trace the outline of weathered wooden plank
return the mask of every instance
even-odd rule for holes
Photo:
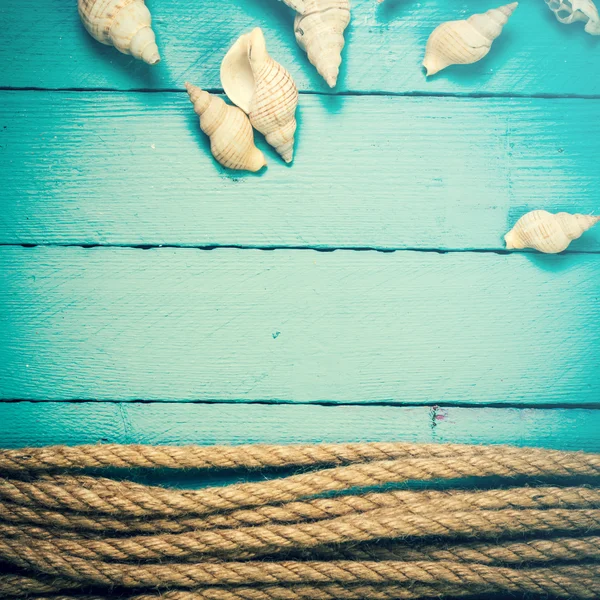
[[[592,375],[600,369],[599,287],[600,257],[593,254],[553,256],[482,253],[356,252],[163,249],[148,250],[99,248],[5,247],[0,250],[0,398],[52,400],[81,399],[345,402],[594,404],[600,397],[600,380]]]
[[[446,443],[507,444],[600,452],[600,411],[581,409],[535,409],[432,407],[348,406],[218,404],[110,403],[102,402],[86,403],[0,403],[0,445],[5,448],[62,444],[71,445],[93,443],[193,444],[304,443],[359,441],[400,441]]]
[[[586,213],[599,212],[600,176],[596,163],[597,141],[600,137],[600,100],[509,100],[434,98],[347,97],[341,98],[303,97],[296,162],[290,169],[263,142],[261,146],[270,159],[267,171],[258,176],[222,170],[214,161],[185,94],[108,94],[0,92],[0,177],[4,183],[0,227],[0,243],[282,246],[467,249],[503,249],[503,235],[523,213],[536,208]],[[600,250],[599,226],[572,244],[568,250]]]
[[[65,444],[69,445],[103,443],[179,444],[308,443],[362,441],[401,441],[443,443],[508,444],[596,452],[600,451],[600,439],[597,434],[600,423],[600,411],[580,409],[445,408],[368,406],[347,406],[220,404],[108,403],[102,402],[78,403],[0,403],[0,447],[11,448]],[[235,472],[160,471],[129,471],[128,477],[147,483],[189,488],[235,483],[239,481],[263,479],[267,473]],[[461,480],[461,486],[482,488],[481,479]]]
[[[302,90],[330,91],[296,44],[292,30],[293,12],[277,0],[220,0],[216,2],[193,0],[165,0],[149,2],[163,59],[159,65],[151,68],[94,41],[81,26],[74,3],[61,0],[44,0],[24,12],[19,0],[3,0],[0,10],[4,39],[0,52],[0,86],[61,88],[166,89],[181,88],[186,78],[208,88],[220,87],[219,64],[228,47],[239,34],[255,26],[264,28],[272,55],[290,70]],[[434,0],[412,3],[389,0],[380,6],[375,0],[353,0],[353,20],[347,32],[343,66],[336,92],[353,91],[384,91],[398,93],[421,93],[600,94],[600,79],[592,75],[600,69],[600,60],[596,40],[583,32],[581,24],[570,27],[560,25],[541,1],[523,2],[487,57],[475,65],[448,70],[427,82],[421,65],[426,41],[431,31],[443,21],[462,18],[495,5],[481,0],[463,0],[451,3]]]

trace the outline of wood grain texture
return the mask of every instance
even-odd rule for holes
[[[293,32],[293,12],[277,0],[220,0],[216,2],[197,0],[165,0],[149,2],[163,60],[157,67],[149,67],[93,40],[82,28],[74,2],[52,0],[36,3],[35,9],[24,11],[20,0],[3,0],[0,6],[0,19],[5,33],[15,32],[0,49],[0,86],[56,88],[166,89],[181,88],[186,79],[208,88],[220,88],[219,64],[228,47],[242,33],[258,25],[264,29],[272,56],[289,69],[301,90],[329,91],[296,43]],[[569,27],[559,24],[541,0],[523,2],[486,58],[475,65],[451,68],[427,82],[421,64],[427,39],[433,28],[447,20],[464,18],[475,12],[483,12],[495,4],[479,0],[406,2],[401,0],[388,0],[380,6],[375,0],[353,0],[352,22],[347,31],[342,70],[336,92],[449,93],[596,95],[600,93],[600,78],[593,76],[600,68],[599,41],[584,33],[582,24]]]
[[[71,399],[338,402],[596,404],[600,396],[600,380],[592,375],[600,369],[600,285],[600,257],[591,254],[559,256],[402,252],[212,250],[181,249],[33,248],[0,248],[0,399],[66,400]]]
[[[328,407],[305,405],[292,405],[119,403],[96,402],[92,403],[23,403],[0,403],[0,445],[4,448],[61,444],[71,445],[101,443],[186,444],[303,443],[364,441],[400,441],[444,443],[508,444],[600,452],[600,411],[580,409],[520,409],[494,408],[351,406]]]
[[[301,104],[296,160],[289,169],[261,139],[259,144],[269,159],[269,168],[259,176],[223,170],[213,159],[186,95],[173,93],[155,94],[0,92],[0,177],[4,183],[0,227],[0,243],[156,245],[294,247],[341,247],[465,249],[504,249],[503,236],[523,213],[536,209],[600,214],[600,175],[596,162],[600,125],[600,100],[499,100],[487,99],[303,96]],[[600,251],[600,227],[594,228],[570,246],[568,251]]]
[[[130,443],[153,444],[227,444],[268,443],[278,444],[365,441],[405,441],[427,443],[507,444],[571,450],[600,451],[600,439],[597,433],[600,423],[600,411],[580,409],[447,408],[367,406],[335,406],[295,405],[119,403],[94,402],[84,403],[19,403],[0,403],[0,448],[15,448],[61,444]],[[282,476],[282,470],[272,472],[222,471],[212,472],[156,470],[129,470],[126,477],[145,483],[187,488],[198,488]],[[486,487],[483,479],[461,479],[460,487]],[[441,483],[415,482],[407,487],[439,487]],[[124,472],[117,470],[113,473],[121,478]],[[502,481],[486,480],[488,485]]]

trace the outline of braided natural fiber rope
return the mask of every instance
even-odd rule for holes
[[[194,530],[264,525],[271,523],[292,523],[304,521],[313,521],[366,512],[379,508],[399,508],[403,512],[419,513],[444,511],[448,512],[470,510],[496,510],[508,508],[529,508],[534,509],[561,508],[600,508],[600,490],[583,487],[521,487],[473,492],[452,490],[440,491],[392,491],[384,493],[372,493],[361,496],[355,495],[263,506],[252,509],[242,509],[223,514],[213,514],[203,517],[182,517],[175,520],[160,518],[143,520],[125,515],[115,516],[73,513],[31,508],[12,503],[0,504],[0,519],[7,522],[21,524],[35,524],[47,527],[58,527],[65,530],[74,529],[80,531],[143,533],[182,533]]]
[[[467,458],[402,459],[371,462],[307,473],[261,483],[250,483],[197,491],[167,491],[161,488],[152,488],[129,482],[116,482],[109,479],[67,475],[32,483],[19,480],[0,480],[0,498],[23,505],[53,508],[66,508],[83,512],[96,512],[110,514],[125,514],[133,516],[207,514],[214,512],[289,501],[325,492],[341,491],[358,487],[368,487],[411,480],[451,479],[492,476],[512,477],[523,476],[537,477],[550,476],[600,476],[600,456],[551,452],[546,458],[538,452],[528,455],[503,457],[499,456],[487,457],[474,454]]]
[[[417,584],[409,587],[394,585],[384,586],[364,585],[348,587],[334,584],[324,586],[302,585],[285,587],[277,586],[239,586],[224,588],[198,588],[192,591],[176,590],[155,594],[143,594],[130,597],[129,600],[365,600],[413,600],[423,598],[457,597],[474,594],[474,588],[445,586],[442,593],[438,587]],[[98,596],[84,595],[80,596],[54,595],[50,597],[41,596],[29,597],[29,600],[114,600],[114,596]]]
[[[244,468],[255,469],[271,467],[312,466],[334,465],[409,457],[430,456],[449,456],[452,452],[452,445],[436,446],[429,449],[423,445],[400,443],[368,443],[364,444],[324,444],[316,446],[284,446],[259,445],[203,447],[195,446],[133,446],[105,445],[70,447],[53,447],[6,451],[0,459],[0,471],[39,471],[59,469],[103,468],[107,467],[128,468],[219,469]]]
[[[358,593],[371,593],[378,597],[385,597],[404,598],[409,599],[426,597],[439,596],[440,592],[439,587],[426,585],[413,585],[409,588],[397,586],[387,586],[383,588],[362,585],[349,588],[334,584],[316,587],[304,584],[299,586],[282,587],[278,586],[270,586],[262,588],[229,587],[225,590],[221,588],[195,588],[191,590],[180,590],[164,591],[160,593],[160,599],[185,600],[191,600],[195,598],[254,598],[253,594],[259,594],[255,598],[305,598],[328,597],[335,593],[337,598],[359,598]],[[64,579],[42,580],[25,576],[0,576],[0,592],[4,596],[17,596],[21,594],[26,594],[30,597],[34,594],[53,594],[79,588],[80,583]],[[139,600],[155,600],[159,596],[152,594],[134,596]],[[456,586],[456,595],[465,593],[465,587]],[[73,596],[58,596],[52,595],[52,600],[67,598],[71,600]],[[445,586],[445,594],[452,590],[452,586]],[[289,594],[300,594],[295,597]]]
[[[65,575],[77,581],[109,586],[115,585],[134,588],[167,585],[192,588],[197,586],[218,585],[260,584],[269,585],[330,584],[354,585],[364,583],[381,585],[421,583],[430,584],[470,585],[492,591],[551,594],[561,597],[579,596],[584,597],[590,592],[600,593],[600,564],[590,564],[544,568],[515,569],[476,564],[455,563],[442,561],[430,562],[363,561],[295,562],[238,562],[156,565],[149,568],[135,565],[102,563],[81,561],[70,561],[68,568],[64,568]],[[53,564],[58,565],[61,558],[57,557]]]
[[[58,446],[3,451],[0,457],[0,472],[18,471],[44,471],[110,467],[121,468],[223,469],[244,468],[253,469],[308,466],[316,467],[405,458],[462,458],[474,456],[513,456],[538,455],[546,457],[564,455],[558,451],[530,448],[526,450],[509,446],[474,446],[455,444],[419,444],[400,442],[372,442],[362,443],[276,446],[272,445],[210,446],[206,447],[196,446],[100,445],[86,445],[74,447]]]
[[[258,507],[252,510],[242,509],[225,514],[209,515],[203,520],[205,528],[228,528],[249,525],[257,526],[272,523],[292,523],[308,520],[320,520],[367,512],[380,508],[399,508],[402,512],[427,513],[443,511],[449,512],[471,510],[496,510],[508,508],[577,508],[600,507],[600,491],[583,487],[573,488],[542,487],[538,488],[520,487],[516,488],[469,492],[452,490],[446,491],[392,491],[385,493],[372,493],[361,496],[355,495],[333,498],[309,500],[304,502],[290,502],[280,506],[268,506]]]
[[[0,594],[2,597],[13,596],[17,596],[21,594],[28,594],[26,595],[53,593],[59,591],[77,589],[81,587],[80,582],[67,579],[53,578],[38,578],[29,576],[17,575],[0,575]]]
[[[0,540],[0,557],[17,562],[23,560],[40,567],[45,556],[51,559],[57,552],[87,560],[102,560],[123,561],[130,560],[161,561],[166,559],[185,560],[197,560],[208,554],[233,558],[246,558],[268,554],[277,554],[292,548],[312,548],[325,544],[342,543],[404,537],[459,536],[474,538],[491,538],[503,535],[543,533],[551,531],[576,533],[600,531],[600,509],[571,510],[561,509],[539,510],[510,510],[482,512],[460,512],[420,515],[403,514],[394,509],[377,509],[360,517],[350,516],[312,523],[211,530],[186,533],[124,538],[109,538],[98,540],[60,538],[49,541],[24,536],[18,539],[8,537]],[[34,557],[30,558],[30,552],[34,552]]]
[[[442,446],[390,443],[284,447],[264,446],[198,448],[90,446],[0,452],[0,468],[13,477],[0,480],[0,559],[24,572],[0,576],[0,598],[51,595],[52,600],[103,598],[102,588],[126,595],[135,588],[135,600],[274,600],[413,599],[427,597],[455,597],[484,593],[536,594],[561,598],[600,598],[600,488],[576,486],[578,477],[600,477],[600,455],[501,447]],[[193,491],[166,489],[68,471],[90,468],[155,466],[173,468],[251,468],[300,466],[321,469],[273,480]],[[497,488],[483,491],[391,490],[348,495],[346,491],[412,480],[454,479],[490,476],[533,478],[533,483],[560,476],[567,485]],[[323,498],[314,497],[325,492],[346,494]],[[96,597],[84,594],[93,585]]]
[[[472,562],[491,565],[512,564],[516,565],[533,562],[542,563],[561,561],[575,561],[584,562],[596,559],[600,556],[600,536],[586,536],[575,538],[560,537],[549,539],[537,539],[521,542],[498,542],[449,544],[445,546],[435,545],[409,546],[401,544],[393,544],[389,546],[365,545],[347,548],[341,547],[323,547],[299,554],[315,560],[341,560],[364,561],[380,560],[395,561],[429,561]]]

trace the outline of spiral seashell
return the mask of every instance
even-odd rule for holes
[[[248,114],[252,126],[264,135],[268,143],[273,146],[287,163],[292,162],[296,124],[295,113],[298,102],[298,92],[290,73],[268,55],[263,31],[256,27],[251,33],[242,35],[228,51],[221,65],[221,81],[225,92],[232,102]]]
[[[600,216],[573,214],[562,212],[554,214],[543,210],[534,210],[522,216],[511,230],[504,237],[507,249],[515,249],[532,248],[544,253],[557,253],[566,249],[573,240],[577,239],[586,231],[600,221]]]
[[[240,170],[259,171],[266,163],[264,156],[254,144],[252,127],[245,113],[237,107],[226,104],[222,99],[186,82],[185,86],[196,113],[199,117],[201,130],[210,137],[212,154],[219,163],[225,167]]]
[[[577,21],[583,21],[586,23],[584,29],[588,33],[592,35],[600,35],[600,16],[596,7],[592,0],[545,0],[546,4],[554,13],[558,21],[564,24],[570,24]]]
[[[504,26],[518,5],[517,1],[498,8],[489,10],[485,13],[473,15],[465,20],[451,21],[441,24],[431,34],[427,43],[423,65],[428,77],[453,64],[470,64],[478,61],[488,54],[493,42],[501,33]]]
[[[111,45],[124,54],[129,54],[151,65],[158,63],[160,59],[158,48],[155,41],[155,35],[151,27],[151,15],[143,0],[78,0],[78,6],[79,14],[84,26],[91,36],[105,45]]]
[[[296,7],[303,6],[303,10],[298,12],[294,24],[294,28],[296,39],[300,47],[306,51],[309,60],[332,89],[336,84],[341,60],[341,52],[345,43],[343,34],[350,21],[350,0],[305,0],[301,3],[297,0],[283,0],[289,5]]]

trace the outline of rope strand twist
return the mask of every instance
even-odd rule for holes
[[[405,443],[359,443],[291,446],[187,447],[114,445],[0,450],[0,560],[5,574],[0,574],[1,598],[46,598],[54,600],[99,600],[117,596],[134,600],[305,600],[411,599],[497,593],[589,599],[600,597],[600,487],[580,485],[582,476],[595,481],[600,475],[600,454],[496,446],[424,445]],[[176,490],[108,478],[104,472],[114,468],[199,470],[301,468],[304,472],[276,479],[197,490]],[[461,478],[502,477],[502,486],[484,490],[459,489]],[[450,489],[390,489],[390,485],[446,480]],[[515,478],[525,478],[529,486],[514,486]],[[560,478],[561,485],[543,483],[549,478]]]

